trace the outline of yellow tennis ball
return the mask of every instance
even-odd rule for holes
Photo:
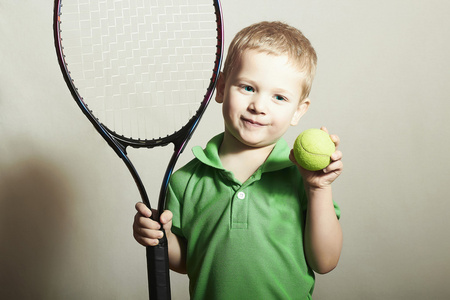
[[[317,171],[326,168],[330,163],[330,157],[335,151],[335,145],[328,134],[322,130],[313,128],[304,131],[299,135],[295,141],[293,149],[295,158],[302,168],[312,171]]]

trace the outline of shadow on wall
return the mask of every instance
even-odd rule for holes
[[[68,204],[68,186],[58,167],[42,157],[29,157],[5,168],[0,163],[0,299],[47,299],[52,293],[52,282],[55,278],[59,254],[64,246],[64,239],[70,227],[70,217]]]

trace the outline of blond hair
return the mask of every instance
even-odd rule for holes
[[[239,31],[230,44],[223,70],[223,74],[225,78],[231,73],[245,50],[255,50],[272,55],[287,55],[289,58],[299,69],[305,76],[305,80],[302,87],[302,100],[308,97],[316,71],[317,59],[316,53],[309,40],[303,35],[301,31],[282,22],[260,22],[247,27]]]

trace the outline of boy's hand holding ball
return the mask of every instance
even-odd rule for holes
[[[331,162],[330,156],[335,152],[335,144],[331,139],[329,134],[322,130],[314,128],[303,131],[297,138],[294,144],[294,155],[296,160],[300,166],[307,170],[316,171],[326,168]]]
[[[300,167],[307,171],[301,171],[307,184],[311,187],[316,187],[320,188],[329,185],[339,176],[343,169],[343,165],[341,161],[342,153],[335,150],[339,143],[339,138],[336,136],[330,136],[325,128],[319,129],[314,128],[303,131],[297,138],[294,143],[293,149],[291,153],[291,159],[294,163],[296,161]],[[315,172],[326,169],[325,172]]]

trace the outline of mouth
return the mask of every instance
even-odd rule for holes
[[[241,119],[244,123],[249,125],[252,126],[256,126],[258,127],[265,126],[265,124],[259,122],[253,119],[245,118],[246,117],[241,117]]]

